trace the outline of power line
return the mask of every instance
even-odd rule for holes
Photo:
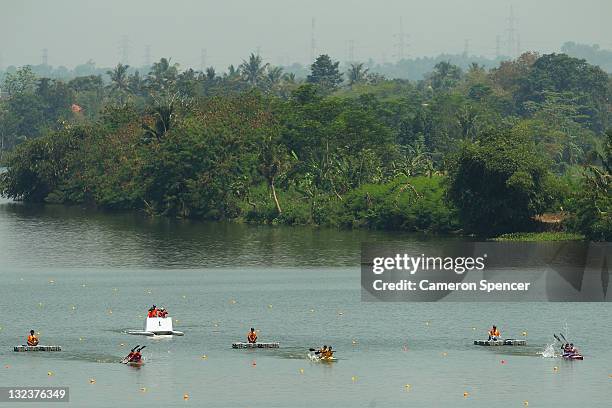
[[[517,20],[514,15],[513,6],[510,6],[510,12],[509,16],[507,20],[508,24],[506,31],[507,35],[506,44],[508,55],[513,58],[518,56],[518,45],[516,39],[517,34],[516,25]]]
[[[143,57],[145,67],[150,67],[151,65],[151,49],[150,45],[146,45],[145,47],[144,54],[144,59]]]
[[[354,54],[355,48],[355,40],[351,39],[352,40],[348,40],[347,61],[348,63],[352,63],[355,62]]]
[[[203,72],[205,71],[207,62],[207,49],[201,49],[200,58],[200,71]]]
[[[409,45],[408,41],[409,35],[404,32],[403,21],[402,17],[400,17],[399,22],[399,32],[395,36],[397,39],[395,46],[397,49],[397,54],[395,55],[400,61],[404,59],[407,55],[406,54],[406,49]]]
[[[315,31],[316,21],[314,17],[311,20],[311,31],[310,52],[310,61],[313,63],[316,57],[316,48]]]
[[[500,35],[496,35],[496,42],[495,53],[496,59],[500,59],[499,58],[501,54],[501,37]]]
[[[130,48],[129,39],[127,35],[123,35],[121,38],[121,41],[119,46],[120,60],[121,63],[126,65],[129,64],[129,52]]]
[[[467,58],[468,56],[469,58],[469,51],[470,43],[470,39],[465,39],[464,41],[464,45],[463,56]]]

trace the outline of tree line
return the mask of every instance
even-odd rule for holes
[[[7,197],[37,202],[78,203],[118,210],[139,210],[151,215],[212,219],[234,219],[260,223],[305,224],[466,233],[488,236],[543,228],[543,214],[555,214],[560,228],[578,232],[591,239],[610,240],[612,228],[610,178],[611,137],[610,124],[612,80],[601,68],[567,55],[527,53],[488,69],[474,62],[465,70],[447,61],[440,61],[423,80],[388,79],[361,63],[353,63],[344,71],[328,54],[317,57],[304,80],[264,61],[255,53],[224,72],[185,70],[163,57],[144,75],[120,63],[108,73],[109,83],[99,75],[80,76],[67,81],[36,76],[27,66],[5,76],[3,88],[8,95],[0,100],[0,140],[7,171],[0,177],[0,191]]]

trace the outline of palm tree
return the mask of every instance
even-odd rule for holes
[[[281,67],[275,66],[277,67],[269,67],[267,71],[267,79],[272,87],[273,87],[279,84],[283,76],[283,68]]]
[[[129,66],[124,64],[118,63],[116,67],[112,70],[107,71],[111,81],[110,87],[111,91],[121,94],[127,93],[130,87],[127,73]]]
[[[244,60],[243,61],[239,68],[245,81],[253,86],[257,86],[260,82],[264,76],[268,64],[262,64],[262,60],[260,56],[252,53],[251,54],[248,61]]]
[[[155,62],[152,66],[151,70],[148,75],[147,80],[151,88],[157,91],[168,90],[173,88],[176,83],[178,74],[178,64],[171,64],[171,60],[166,58],[161,58],[159,62]]]
[[[205,72],[206,80],[209,81],[214,81],[216,78],[216,72],[213,66],[206,68]]]
[[[353,84],[365,82],[369,69],[364,69],[364,63],[351,63],[351,64],[347,72],[348,81],[350,86],[355,85]]]

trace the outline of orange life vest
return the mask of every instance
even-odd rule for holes
[[[249,332],[247,337],[248,341],[253,343],[257,340],[257,336],[256,332]]]
[[[27,339],[27,344],[31,346],[36,346],[38,343],[38,338],[34,335],[29,335]]]
[[[490,337],[491,336],[498,337],[500,336],[500,333],[498,329],[493,330],[492,328],[489,332]]]

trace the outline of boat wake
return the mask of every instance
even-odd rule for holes
[[[558,358],[562,356],[556,351],[556,348],[554,342],[553,344],[548,344],[545,348],[544,350],[537,352],[537,354],[542,356],[542,358]]]

